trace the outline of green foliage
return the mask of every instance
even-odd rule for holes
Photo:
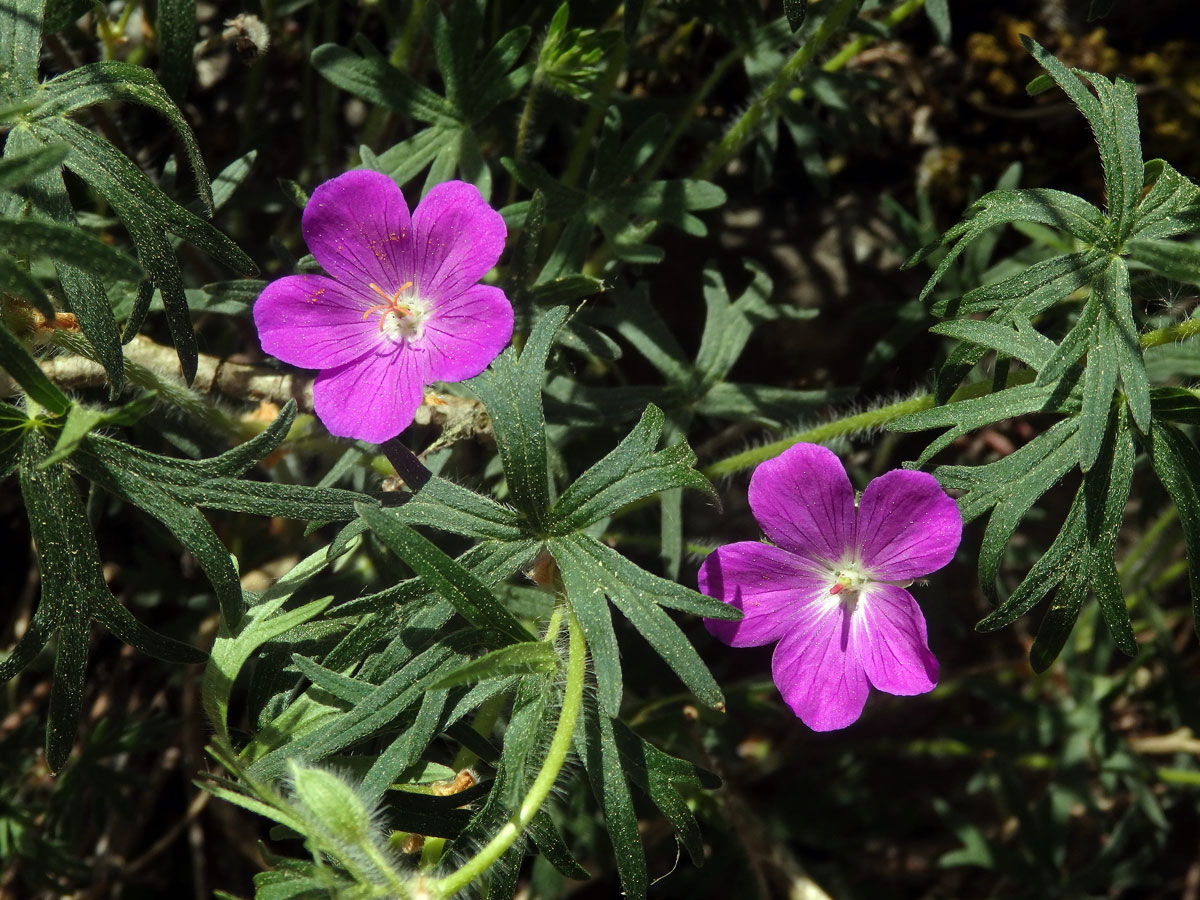
[[[940,466],[934,473],[944,486],[964,491],[958,502],[967,521],[991,510],[979,555],[980,583],[991,601],[999,601],[997,580],[1005,547],[1036,501],[1077,466],[1083,479],[1056,540],[1010,595],[978,627],[987,630],[1009,624],[1057,588],[1030,655],[1035,670],[1044,671],[1058,655],[1089,593],[1095,596],[1118,647],[1132,656],[1136,651],[1130,618],[1112,562],[1125,504],[1133,481],[1136,446],[1173,446],[1156,455],[1156,467],[1167,491],[1187,502],[1188,485],[1181,480],[1177,456],[1193,447],[1177,430],[1165,441],[1154,403],[1135,312],[1127,257],[1173,280],[1188,282],[1200,257],[1192,246],[1160,239],[1190,229],[1200,208],[1200,191],[1162,161],[1142,162],[1135,90],[1131,82],[1067,68],[1034,41],[1024,37],[1025,46],[1089,121],[1099,149],[1108,203],[1105,213],[1081,198],[1047,188],[989,192],[967,210],[967,218],[908,260],[911,266],[940,247],[950,246],[921,293],[925,300],[962,252],[997,225],[1029,221],[1061,230],[1073,239],[1071,250],[1010,276],[933,303],[934,314],[953,317],[932,330],[961,342],[938,372],[936,399],[945,404],[961,381],[990,352],[995,352],[995,393],[903,417],[893,427],[907,432],[949,426],[916,460],[921,465],[967,432],[1018,415],[1040,412],[1065,416],[1010,456],[984,466]],[[1195,524],[1184,521],[1190,556],[1195,566]],[[1065,332],[1055,341],[1049,324],[1066,321]]]

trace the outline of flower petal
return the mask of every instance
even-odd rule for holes
[[[869,680],[876,688],[892,694],[906,696],[924,693],[936,686],[938,674],[938,662],[928,647],[925,618],[914,598],[904,588],[883,584],[871,584],[864,589],[853,617],[854,639],[859,658]]]
[[[334,369],[325,370],[318,375],[313,386],[315,412],[331,434],[377,443],[381,443],[397,435],[409,425],[423,398],[424,372],[423,357],[393,344],[389,351],[370,354],[362,359]]]
[[[331,279],[316,275],[300,275],[280,278],[266,286],[255,303],[253,313],[263,351],[288,363],[308,368],[324,369],[343,365],[370,353],[384,340],[373,319],[364,321],[363,313],[369,306],[358,293]]]
[[[844,607],[836,598],[802,606],[803,621],[793,621],[793,630],[777,644],[772,663],[773,678],[786,703],[807,726],[816,731],[828,731],[847,727],[859,718],[869,692],[869,683],[855,649],[853,632]]]
[[[504,248],[507,232],[503,218],[487,204],[475,186],[459,181],[450,181],[434,186],[422,200],[413,214],[414,255],[415,271],[413,277],[418,295],[431,302],[461,293],[481,279],[496,263]]]
[[[719,640],[733,647],[761,646],[778,640],[792,629],[800,607],[810,604],[828,589],[828,577],[819,577],[807,561],[785,550],[761,542],[741,542],[720,547],[708,556],[699,568],[698,579],[700,592],[743,610],[744,616],[739,622],[704,618],[705,628]]]
[[[368,298],[376,296],[368,285],[375,284],[391,295],[406,282],[414,279],[412,229],[408,207],[400,190],[389,176],[369,170],[354,170],[320,184],[313,192],[302,216],[302,231],[308,247],[324,270]]]
[[[918,471],[894,470],[874,479],[863,492],[858,508],[857,541],[863,566],[876,578],[884,580],[904,580],[926,575],[944,566],[952,559],[961,538],[962,519],[956,503],[945,492],[931,475]]]
[[[749,488],[749,503],[756,519],[767,535],[774,543],[799,555],[831,563],[839,562],[853,546],[855,509],[853,489],[839,458],[825,447],[800,442],[780,455],[759,465],[752,476]]]
[[[432,308],[418,346],[427,353],[430,380],[455,382],[478,375],[495,359],[511,340],[514,320],[513,307],[501,289],[485,285],[475,285],[454,296],[440,301]]]

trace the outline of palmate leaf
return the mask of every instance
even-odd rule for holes
[[[143,652],[169,662],[193,663],[205,660],[203,651],[156,633],[140,623],[118,602],[106,585],[99,552],[81,500],[65,469],[60,464],[44,468],[39,465],[50,451],[50,443],[37,426],[25,429],[20,466],[20,481],[41,570],[41,596],[30,625],[0,668],[0,681],[6,681],[22,670],[54,635],[58,637],[47,729],[46,758],[51,770],[58,771],[66,762],[73,744],[82,702],[90,622],[96,620],[120,639]]]
[[[489,588],[482,584],[468,571],[418,533],[401,522],[387,510],[362,504],[358,511],[374,534],[394,553],[406,562],[429,586],[450,603],[470,623],[480,628],[486,628],[504,636],[506,642],[521,642],[533,640],[532,636],[509,611],[496,600]]]
[[[940,428],[948,429],[931,442],[911,465],[916,468],[923,465],[961,436],[998,421],[1036,412],[1076,412],[1079,407],[1079,398],[1073,391],[1064,395],[1061,384],[1044,385],[1021,384],[981,397],[961,400],[899,418],[888,427],[905,433]]]
[[[691,235],[704,236],[706,225],[692,212],[717,207],[725,201],[724,191],[710,182],[690,179],[638,181],[637,172],[651,156],[666,135],[668,125],[665,116],[652,116],[622,142],[620,113],[614,108],[609,108],[595,156],[595,166],[586,189],[567,187],[536,163],[506,158],[501,162],[511,175],[530,191],[542,191],[545,197],[547,220],[589,225],[600,228],[616,257],[632,262],[656,263],[663,258],[663,250],[643,243],[641,238],[660,223],[671,225]],[[643,217],[635,223],[631,216]]]
[[[547,360],[554,337],[568,316],[567,307],[555,307],[539,320],[519,357],[511,347],[504,351],[486,372],[467,383],[485,405],[491,419],[509,490],[517,507],[531,525],[542,528],[547,525],[551,497],[547,461],[545,423],[542,402],[542,388]]]
[[[636,427],[615,449],[576,479],[558,500],[551,512],[551,528],[553,534],[565,534],[579,530],[629,504],[648,496],[674,488],[688,487],[713,494],[708,480],[693,468],[697,458],[684,441],[656,452],[665,419],[658,407],[648,406]]]
[[[1132,480],[1135,455],[1133,433],[1124,410],[1113,410],[1095,465],[1086,474],[1057,537],[1010,596],[976,626],[979,631],[991,631],[1012,623],[1053,591],[1056,595],[1041,625],[1031,653],[1031,663],[1036,671],[1044,671],[1056,659],[1089,593],[1096,597],[1103,617],[1120,649],[1130,655],[1136,654],[1136,644],[1114,564],[1115,543]]]
[[[453,178],[456,172],[479,188],[485,199],[491,194],[491,171],[484,160],[476,129],[497,105],[516,96],[529,81],[534,64],[516,65],[532,33],[526,25],[508,31],[481,60],[476,47],[480,33],[481,9],[476,0],[454,4],[447,20],[438,6],[430,9],[434,48],[446,89],[445,98],[422,86],[391,65],[385,57],[363,40],[359,42],[362,57],[329,43],[316,48],[311,56],[314,68],[331,83],[371,103],[388,108],[402,116],[424,122],[429,126],[377,156],[372,165],[403,184],[430,167],[425,187]]]
[[[69,259],[55,249],[48,254],[54,259],[55,269],[68,302],[108,374],[114,394],[122,389],[124,382],[124,361],[120,346],[120,337],[115,318],[103,282],[99,277],[73,265]],[[40,173],[22,189],[33,200],[31,213],[70,228],[77,237],[85,237],[77,228],[75,216],[59,166]],[[43,146],[56,148],[68,146],[64,143],[43,145],[25,128],[14,128],[9,136],[5,152],[23,149],[35,154]],[[52,315],[54,311],[39,306],[46,315]],[[127,273],[126,277],[140,278],[138,273]]]
[[[574,736],[576,750],[587,772],[592,789],[604,815],[607,834],[612,843],[623,894],[634,900],[645,900],[649,883],[644,852],[631,788],[636,787],[652,801],[670,822],[696,865],[703,863],[704,849],[698,827],[679,786],[712,789],[720,785],[719,779],[707,772],[661,751],[642,739],[619,721],[594,708],[586,707],[582,721]]]
[[[178,107],[148,69],[120,61],[102,61],[81,66],[59,75],[40,85],[38,96],[41,103],[29,117],[34,120],[62,117],[96,103],[113,100],[136,102],[153,108],[169,121],[183,144],[196,179],[198,193],[209,215],[214,211],[211,184],[196,139]]]
[[[1022,44],[1084,115],[1092,129],[1103,164],[1111,234],[1118,247],[1131,232],[1135,222],[1135,209],[1140,201],[1144,175],[1134,85],[1121,77],[1114,82],[1098,74],[1075,69],[1069,69],[1037,42],[1023,35]],[[1097,91],[1094,96],[1081,79],[1085,79]]]
[[[52,117],[31,122],[25,127],[33,137],[42,143],[67,142],[72,148],[65,165],[96,189],[114,208],[129,232],[135,246],[139,261],[162,294],[167,320],[187,381],[194,377],[197,351],[179,264],[166,233],[173,233],[193,244],[235,271],[247,275],[256,274],[256,266],[236,245],[212,226],[171,200],[130,161],[103,139],[69,119]],[[56,209],[46,208],[53,217]]]
[[[988,511],[992,510],[979,552],[979,579],[985,595],[994,602],[997,595],[997,575],[1004,548],[1022,519],[1037,500],[1078,463],[1078,417],[1060,421],[1007,457],[983,466],[941,466],[933,473],[944,488],[963,490],[958,502],[965,523]]]

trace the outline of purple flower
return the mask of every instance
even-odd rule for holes
[[[411,216],[402,193],[388,176],[371,171],[351,171],[317,186],[304,211],[301,231],[316,260],[332,278],[315,275],[288,276],[268,284],[254,305],[254,316],[263,350],[292,365],[321,370],[314,383],[314,411],[332,434],[380,443],[398,435],[409,424],[422,401],[425,386],[434,381],[457,382],[480,374],[510,341],[513,328],[513,308],[501,289],[476,283],[498,262],[507,234],[502,217],[488,205],[474,186],[453,180],[433,187]]]
[[[749,485],[749,505],[772,544],[745,541],[721,547],[708,556],[699,570],[700,591],[741,609],[745,616],[738,622],[705,619],[706,628],[718,639],[734,647],[760,646],[778,641],[772,660],[773,679],[788,705],[812,730],[827,731],[845,727],[859,718],[871,686],[896,695],[924,694],[936,685],[938,664],[928,647],[924,616],[906,586],[950,562],[961,538],[962,520],[956,504],[928,473],[895,469],[869,483],[856,506],[854,490],[838,457],[823,446],[801,443],[757,467]]]

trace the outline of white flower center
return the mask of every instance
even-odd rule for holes
[[[411,280],[390,295],[373,282],[369,287],[386,302],[369,307],[363,315],[364,320],[377,313],[381,316],[378,325],[379,332],[392,342],[397,343],[420,339],[423,334],[425,324],[429,316],[429,310],[425,302],[414,294],[405,295],[412,287]]]
[[[850,613],[856,609],[860,590],[873,580],[863,569],[858,560],[842,562],[832,572],[832,583],[829,591],[830,595],[837,595],[841,603]]]

